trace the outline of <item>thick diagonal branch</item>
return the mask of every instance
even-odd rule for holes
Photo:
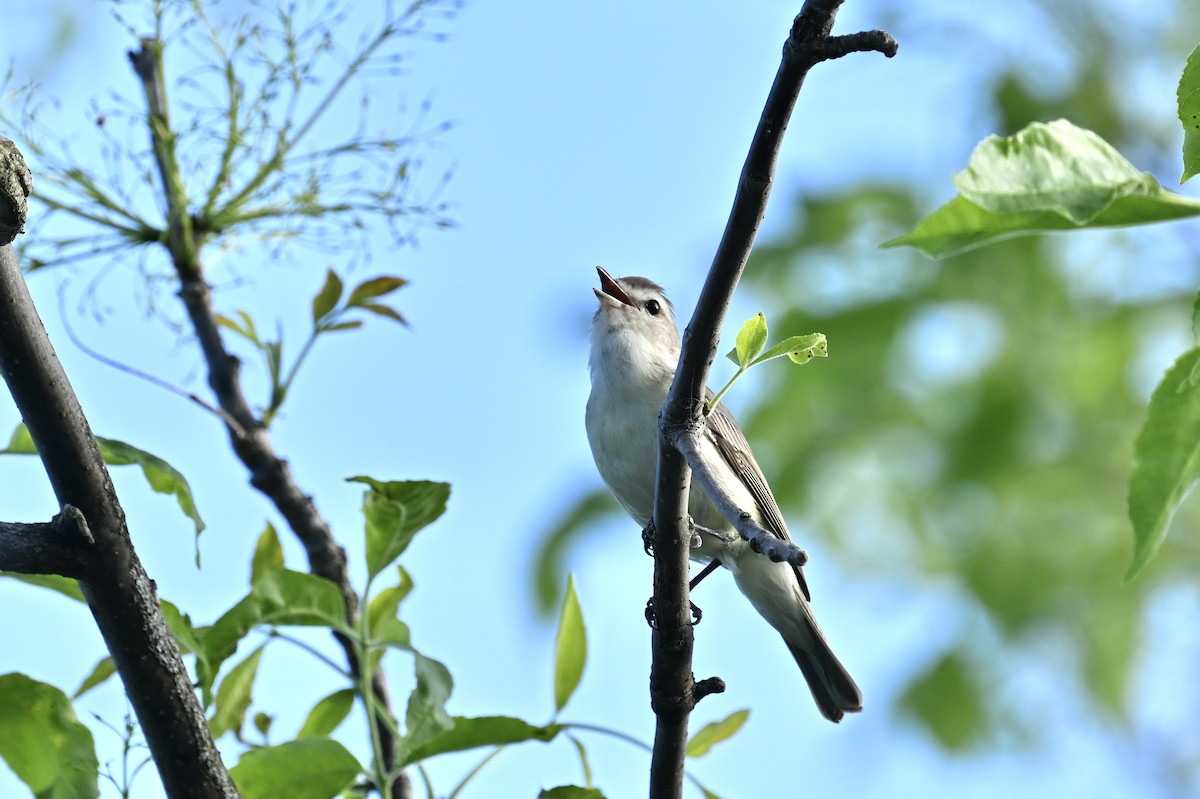
[[[249,472],[251,485],[268,497],[305,548],[311,572],[337,584],[345,601],[347,625],[354,628],[358,615],[357,598],[348,573],[345,553],[312,500],[297,484],[286,461],[277,454],[266,429],[251,408],[241,387],[239,361],[224,348],[209,286],[205,280],[199,255],[203,241],[202,226],[193,226],[182,177],[174,154],[174,133],[170,124],[162,61],[162,43],[154,39],[143,39],[141,49],[129,53],[130,62],[142,83],[148,108],[150,133],[167,206],[167,232],[164,240],[180,283],[179,293],[204,358],[210,386],[224,417],[233,450]],[[395,738],[387,721],[379,718],[376,724],[386,768],[390,771],[395,763]],[[373,670],[372,688],[382,712],[392,714],[386,675],[380,670]],[[360,666],[351,640],[335,632],[354,677],[360,675]],[[407,779],[401,780],[392,793],[397,797],[409,795]]]
[[[649,792],[653,799],[681,796],[688,717],[696,701],[696,684],[691,670],[692,643],[688,591],[688,538],[686,512],[691,473],[686,458],[675,445],[681,434],[698,429],[704,406],[707,374],[717,351],[719,331],[750,252],[766,206],[781,142],[807,71],[818,62],[856,51],[876,50],[890,56],[896,52],[896,42],[884,32],[872,32],[832,38],[830,32],[841,0],[807,0],[796,18],[783,50],[783,57],[767,99],[742,170],[730,215],[693,315],[684,335],[680,363],[661,415],[654,541],[655,563],[654,585],[657,628],[654,635],[651,694],[657,722]]]
[[[57,540],[58,549],[74,551],[62,558],[71,565],[58,573],[74,572],[123,683],[168,795],[173,798],[230,799],[239,795],[223,765],[175,641],[162,615],[155,587],[134,552],[122,510],[90,427],[46,334],[23,279],[11,244],[0,245],[0,369],[36,446],[58,500],[77,535]],[[0,173],[0,189],[11,184]],[[50,538],[56,531],[40,530]]]

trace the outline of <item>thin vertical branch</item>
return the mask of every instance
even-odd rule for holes
[[[688,588],[689,535],[686,512],[691,472],[676,443],[679,436],[697,432],[703,423],[704,394],[708,372],[717,350],[720,328],[751,250],[768,199],[779,149],[799,92],[810,68],[820,62],[858,51],[879,51],[890,57],[898,50],[894,39],[880,30],[835,37],[829,35],[841,0],[808,0],[794,22],[741,173],[730,215],[691,320],[684,333],[680,364],[660,417],[660,435],[654,523],[654,594],[656,627],[653,637],[651,698],[657,721],[649,793],[653,799],[672,799],[681,796],[688,718],[700,695],[692,671],[692,634]]]

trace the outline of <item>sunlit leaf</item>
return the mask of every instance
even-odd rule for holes
[[[501,716],[481,717],[453,717],[451,728],[408,752],[402,764],[414,763],[441,754],[472,749],[485,746],[497,746],[533,740],[549,742],[563,730],[562,725],[552,724],[541,726],[533,725],[520,719]]]
[[[748,366],[762,350],[766,343],[768,336],[768,329],[764,314],[760,312],[746,321],[737,334],[735,350],[739,365]]]
[[[1200,214],[1200,202],[1165,190],[1149,173],[1141,172],[1096,134],[1061,120],[1050,123],[1035,123],[1011,137],[989,137],[976,148],[965,170],[954,177],[960,194],[904,235],[885,242],[882,247],[912,246],[934,257],[945,257],[977,247],[993,239],[1013,235],[1094,227],[1110,227],[1172,220]]]
[[[1128,510],[1134,533],[1134,552],[1125,580],[1132,580],[1154,556],[1166,536],[1173,515],[1200,475],[1200,387],[1195,376],[1200,364],[1200,346],[1184,354],[1170,369],[1151,397],[1144,425],[1135,444],[1132,470],[1129,483]]]
[[[98,796],[98,764],[91,732],[78,721],[70,701],[61,690],[17,673],[0,675],[0,755],[14,774],[40,799],[91,799]]]
[[[366,523],[366,560],[370,576],[374,577],[401,555],[417,533],[444,513],[450,493],[450,484],[430,481],[404,481],[384,482],[361,476],[349,478],[348,482],[359,482],[370,486],[363,499],[363,510]]]
[[[310,711],[300,730],[297,734],[297,738],[318,737],[330,736],[349,714],[353,708],[356,695],[354,689],[342,689],[331,694],[320,700]]]
[[[292,741],[276,746],[248,750],[229,772],[243,799],[332,799],[353,782],[363,769],[351,753],[341,744],[329,738],[307,738]]]
[[[410,695],[407,709],[405,734],[399,746],[405,761],[409,757],[408,753],[421,748],[440,735],[453,728],[454,722],[444,707],[452,691],[453,681],[448,669],[438,661],[414,652],[416,686]]]
[[[556,711],[562,710],[580,683],[587,658],[587,648],[586,633],[581,609],[573,584],[573,578],[569,576],[561,610],[555,648],[554,685],[554,695]]]
[[[1184,132],[1184,138],[1182,151],[1183,163],[1183,170],[1180,182],[1185,182],[1200,171],[1200,47],[1197,47],[1190,55],[1183,70],[1177,90],[1178,115]]]
[[[0,572],[1,576],[54,591],[79,602],[86,602],[85,598],[76,580],[58,575],[29,575],[12,572]]]
[[[696,758],[706,755],[713,746],[730,738],[740,730],[749,716],[749,709],[743,709],[734,712],[722,720],[708,723],[687,740],[686,756]]]
[[[604,799],[604,794],[597,789],[570,785],[566,785],[544,790],[539,793],[538,799]]]
[[[828,357],[828,344],[825,334],[815,333],[789,337],[769,348],[754,360],[754,365],[779,357],[786,356],[794,363],[803,364],[817,357]]]

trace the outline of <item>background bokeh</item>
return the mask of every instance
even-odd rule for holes
[[[719,796],[1184,797],[1200,791],[1198,572],[1194,503],[1184,505],[1159,556],[1134,584],[1121,584],[1132,546],[1124,505],[1131,449],[1150,390],[1191,338],[1191,303],[1200,274],[1195,223],[1008,241],[943,263],[878,246],[954,194],[950,180],[982,137],[1060,116],[1095,130],[1170,187],[1180,172],[1174,81],[1200,36],[1197,7],[1173,0],[1028,0],[989,10],[953,0],[849,0],[838,17],[838,32],[884,27],[901,42],[896,59],[865,53],[815,67],[799,97],[760,238],[727,327],[763,309],[775,336],[824,331],[831,357],[800,368],[772,362],[728,396],[812,564],[806,571],[822,626],[865,693],[865,712],[834,727],[819,717],[787,652],[726,580],[710,579],[696,597],[706,614],[697,632],[696,676],[722,675],[730,689],[700,703],[693,727],[747,706],[751,716],[742,733],[690,767]],[[796,6],[783,3],[523,3],[470,3],[433,26],[448,39],[413,38],[399,74],[378,73],[368,86],[374,121],[405,126],[428,100],[430,119],[454,122],[419,155],[431,187],[448,171],[453,231],[423,230],[401,247],[381,225],[366,251],[341,252],[318,241],[276,249],[245,240],[206,254],[221,311],[246,310],[296,348],[327,266],[409,277],[398,303],[412,330],[381,322],[320,342],[273,431],[276,444],[361,568],[359,489],[343,477],[447,480],[455,486],[447,515],[419,537],[404,561],[418,586],[404,608],[416,645],[454,672],[453,713],[550,718],[553,626],[536,588],[573,571],[589,630],[590,664],[564,718],[607,725],[649,741],[647,597],[651,570],[633,523],[613,512],[570,521],[600,490],[582,426],[594,265],[658,280],[687,319],[722,228],[743,158]],[[126,467],[114,473],[138,551],[161,592],[203,624],[245,593],[255,537],[273,516],[231,454],[218,421],[184,400],[90,359],[68,341],[64,320],[93,348],[203,394],[203,372],[155,256],[93,259],[32,274],[29,285],[96,432],[157,453],[187,475],[207,524],[196,569],[189,521]],[[137,42],[106,3],[18,0],[6,9],[11,86],[36,81],[42,116],[90,169],[103,169],[94,140],[99,114],[137,112],[141,94],[124,55]],[[0,580],[5,635],[0,672],[19,671],[73,691],[104,651],[83,608],[47,591]],[[281,738],[339,681],[299,650],[276,644],[265,653],[255,708],[274,714]],[[572,746],[566,741],[507,750],[462,795],[514,798],[583,778]],[[57,508],[36,461],[0,457],[0,519],[46,520]],[[645,795],[648,755],[623,742],[585,734],[597,783],[610,798]],[[80,700],[80,716],[120,727],[126,708],[115,680]],[[479,759],[474,753],[432,764],[433,783],[444,793]],[[101,758],[119,770],[119,738],[96,723]],[[379,9],[363,2],[344,23],[350,42]],[[216,20],[263,12],[255,4],[213,3]],[[411,685],[410,667],[398,656],[388,666],[398,697]],[[263,377],[247,351],[247,390],[265,401]],[[161,796],[152,768],[135,782],[134,797]],[[10,401],[0,400],[0,437],[20,421]],[[0,764],[0,797],[24,790]],[[302,551],[284,536],[289,565],[303,569]],[[343,739],[362,756],[365,739],[351,728]]]

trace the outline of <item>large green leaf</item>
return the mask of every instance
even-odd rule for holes
[[[252,585],[265,575],[273,571],[284,568],[284,559],[282,547],[276,531],[272,524],[268,522],[256,543],[256,547],[252,559],[250,580]]]
[[[103,460],[110,466],[139,465],[151,488],[158,493],[174,495],[180,508],[186,516],[193,521],[197,536],[203,531],[205,525],[196,508],[191,489],[185,478],[172,466],[156,456],[123,442],[112,439],[96,437]],[[0,454],[13,454],[36,455],[37,450],[26,426],[21,423],[14,431],[8,446]]]
[[[1011,137],[988,137],[974,150],[967,167],[953,179],[960,194],[901,236],[885,242],[882,247],[912,246],[936,258],[957,254],[1001,237],[1041,232],[1150,223],[1200,215],[1200,202],[1165,190],[1150,174],[1139,171],[1098,135],[1063,120],[1047,123],[1034,123]]]
[[[1200,346],[1184,354],[1170,369],[1153,394],[1147,410],[1146,420],[1135,444],[1133,465],[1129,483],[1128,510],[1134,533],[1134,553],[1126,575],[1126,581],[1133,579],[1152,558],[1165,538],[1173,515],[1200,475],[1200,385],[1196,380],[1200,367]]]
[[[1178,116],[1183,127],[1184,137],[1182,152],[1183,162],[1183,170],[1180,182],[1185,182],[1200,171],[1200,47],[1197,47],[1190,55],[1183,70],[1177,90]]]
[[[29,787],[37,799],[90,799],[98,796],[98,764],[91,732],[78,721],[69,699],[60,689],[34,680],[22,674],[12,673],[0,676],[0,754],[14,774]]]
[[[281,569],[269,572],[253,585],[249,594],[223,615],[209,628],[197,631],[204,657],[197,660],[197,676],[206,697],[223,662],[236,651],[238,642],[252,629],[260,625],[281,626],[312,626],[325,627],[351,634],[345,623],[345,606],[340,590],[332,582],[313,575]]]
[[[329,738],[308,738],[292,741],[276,746],[253,749],[243,754],[237,765],[230,769],[230,774],[244,799],[331,799],[339,795],[364,770],[353,755],[341,744]]]
[[[444,513],[450,493],[450,487],[447,483],[428,481],[402,481],[382,482],[369,477],[359,476],[348,480],[365,484],[369,487],[364,496],[363,509],[366,522],[366,556],[369,575],[373,578],[403,553],[417,532],[434,521]]]
[[[586,664],[587,654],[586,632],[581,609],[573,584],[573,577],[569,576],[562,606],[556,640],[554,674],[554,694],[556,713],[561,711],[579,685]]]
[[[80,602],[86,602],[85,598],[76,580],[58,575],[29,575],[10,572],[0,572],[0,576],[6,577],[33,585],[49,589]]]
[[[548,742],[558,735],[565,728],[557,723],[538,727],[518,718],[499,716],[482,717],[452,717],[453,727],[407,752],[402,765],[413,763],[441,754],[467,750],[485,746],[497,746],[534,740]]]

